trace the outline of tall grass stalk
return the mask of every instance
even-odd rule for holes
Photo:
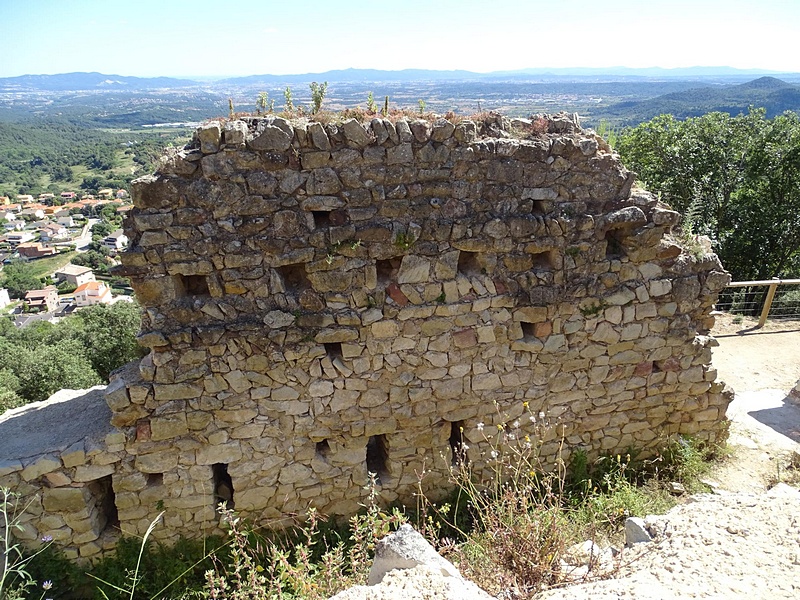
[[[0,487],[0,527],[2,534],[0,553],[2,553],[2,561],[0,565],[0,600],[24,597],[25,589],[36,584],[27,569],[30,563],[51,544],[53,538],[45,538],[41,541],[45,543],[35,552],[26,555],[23,546],[14,539],[13,531],[23,531],[22,523],[20,517],[30,506],[30,502],[22,508],[18,507],[19,495],[4,487]]]

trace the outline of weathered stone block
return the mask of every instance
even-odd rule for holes
[[[77,488],[70,487],[68,488],[58,488],[44,489],[42,497],[43,508],[50,513],[73,513],[87,509],[90,496],[89,490],[85,487]]]

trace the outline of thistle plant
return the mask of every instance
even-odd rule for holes
[[[257,110],[257,115],[267,111],[268,94],[267,92],[261,92],[258,97],[256,104]]]
[[[310,85],[312,101],[311,111],[313,115],[319,112],[327,90],[328,82],[326,81],[321,84],[313,81]]]
[[[290,113],[294,111],[293,97],[291,87],[287,86],[283,93],[285,100],[285,107],[286,111]]]

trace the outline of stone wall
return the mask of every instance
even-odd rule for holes
[[[123,532],[140,535],[163,508],[166,527],[155,530],[163,538],[214,532],[219,524],[214,505],[223,500],[259,523],[275,525],[313,505],[326,514],[347,515],[357,511],[367,495],[368,471],[376,473],[379,496],[383,502],[412,502],[419,482],[433,496],[445,493],[450,469],[465,460],[479,473],[491,462],[490,450],[527,435],[547,463],[579,446],[594,456],[635,447],[651,452],[678,434],[716,441],[729,399],[711,366],[711,304],[729,279],[715,256],[698,243],[687,253],[670,234],[680,216],[632,185],[633,179],[602,140],[564,114],[525,122],[490,115],[478,121],[353,119],[327,124],[270,117],[204,124],[188,147],[168,153],[159,172],[134,182],[134,206],[125,223],[131,246],[121,259],[144,311],[140,341],[152,352],[114,378],[105,395],[125,444],[112,476],[118,519]]]
[[[0,414],[0,486],[11,490],[19,496],[11,498],[12,512],[18,515],[18,527],[13,530],[13,535],[25,544],[36,546],[42,538],[48,537],[63,548],[68,559],[93,558],[114,547],[119,531],[112,478],[125,451],[125,434],[110,425],[111,413],[105,400],[104,385],[87,391],[61,390],[46,401],[34,403]]]

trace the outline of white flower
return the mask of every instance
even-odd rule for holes
[[[512,426],[514,429],[518,429],[520,426],[520,422],[518,419],[513,422]]]
[[[482,422],[478,422],[476,426],[478,430],[479,431],[483,431],[484,427],[484,423]]]
[[[494,459],[496,459],[498,456],[498,452],[494,450],[493,449],[490,453],[491,457]]]

